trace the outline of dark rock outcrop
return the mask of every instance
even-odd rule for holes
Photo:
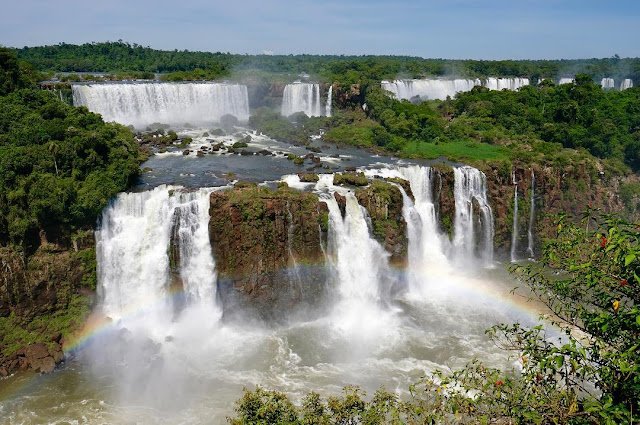
[[[324,258],[321,245],[323,237],[324,210],[316,195],[281,187],[277,190],[258,187],[247,187],[211,193],[210,220],[210,236],[220,280],[230,282],[235,290],[259,305],[266,316],[271,315],[273,306],[283,302],[290,303],[299,301],[302,295],[299,287],[292,289],[290,279],[283,278],[283,271],[299,265],[305,266],[320,263]]]
[[[391,261],[395,264],[402,264],[406,261],[408,242],[406,230],[406,224],[402,215],[403,203],[403,198],[399,189],[392,184],[381,180],[374,180],[367,188],[357,190],[355,194],[359,204],[368,211],[371,221],[373,235],[385,248],[391,255]]]

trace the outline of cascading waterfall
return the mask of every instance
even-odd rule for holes
[[[532,168],[531,175],[531,191],[530,208],[530,212],[528,228],[528,243],[527,252],[530,258],[534,258],[534,235],[533,230],[535,219],[535,174]]]
[[[566,84],[571,84],[576,80],[572,77],[563,77],[559,79],[558,83],[559,85]]]
[[[422,79],[420,80],[406,80],[382,81],[382,88],[390,92],[398,99],[404,99],[409,100],[419,96],[422,99],[439,99],[443,100],[449,97],[453,97],[456,93],[470,91],[473,87],[482,85],[481,79]]]
[[[513,91],[517,90],[522,87],[530,84],[529,78],[502,78],[488,77],[483,85],[491,90],[508,90]]]
[[[510,252],[511,262],[517,262],[517,250],[518,228],[518,187],[515,175],[513,173],[514,195],[513,222],[512,227],[511,252]]]
[[[633,87],[633,81],[630,79],[625,79],[621,82],[620,89],[620,90],[624,90],[629,89]]]
[[[168,250],[172,233],[177,236],[180,259],[180,276],[188,303],[204,305],[210,308],[212,318],[216,318],[221,314],[215,303],[216,272],[208,234],[209,210],[208,206],[210,189],[202,189],[192,192],[183,192],[175,188],[160,186],[150,191],[139,193],[121,193],[104,212],[100,227],[96,233],[99,289],[102,311],[111,318],[118,319],[142,305],[153,306],[153,310],[147,316],[150,323],[166,323],[173,309],[168,294],[171,276]]]
[[[500,78],[490,77],[483,81],[480,79],[415,79],[387,81],[381,81],[382,88],[391,92],[398,99],[403,99],[410,100],[416,97],[424,100],[429,99],[438,99],[443,100],[449,97],[453,97],[456,93],[469,91],[475,86],[484,86],[492,90],[516,90],[525,85],[529,85],[529,80],[526,78]]]
[[[281,113],[284,116],[289,116],[295,113],[304,112],[308,117],[317,116],[322,116],[320,92],[320,84],[314,83],[306,83],[296,82],[291,84],[287,84],[284,89]]]
[[[127,84],[112,84],[73,85],[72,89],[74,106],[85,106],[93,112],[100,113],[105,121],[115,121],[125,125],[132,125],[137,128],[143,128],[150,124],[158,122],[175,126],[217,123],[223,115],[232,115],[242,122],[246,122],[250,114],[247,87],[243,85],[216,83],[139,83]]]
[[[413,227],[409,231],[409,241],[410,245],[409,250],[409,262],[412,268],[427,267],[434,264],[449,264],[445,252],[445,244],[439,228],[438,220],[433,193],[433,183],[434,173],[431,167],[415,166],[403,167],[399,169],[401,177],[409,181],[415,202],[412,202],[403,189],[399,186],[404,198],[403,214],[408,227]]]
[[[326,105],[325,110],[325,114],[328,118],[332,116],[332,96],[333,86],[331,85],[328,90]]]
[[[606,77],[601,79],[601,87],[604,89],[614,89],[615,87],[615,82],[613,78],[610,78]]]
[[[371,237],[365,209],[360,206],[353,192],[344,192],[346,200],[345,215],[343,219],[338,203],[332,193],[323,193],[319,199],[327,203],[329,211],[328,253],[332,261],[339,297],[333,316],[338,329],[355,337],[368,340],[389,325],[389,313],[381,307],[381,283],[389,278],[388,254],[378,242]]]
[[[478,247],[484,266],[491,266],[493,259],[493,245],[494,227],[492,210],[487,199],[486,188],[486,176],[480,171],[470,166],[454,167],[454,194],[456,211],[454,221],[454,230],[453,247],[455,258],[464,261],[475,257],[476,241],[476,236],[474,218],[474,201],[478,204],[480,219],[480,233],[482,239]]]

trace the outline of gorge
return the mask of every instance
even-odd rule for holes
[[[3,150],[1,179],[8,190],[0,193],[0,330],[6,333],[0,341],[0,416],[10,423],[66,422],[109,423],[222,423],[234,413],[234,403],[246,388],[264,387],[281,391],[300,407],[310,391],[332,398],[345,386],[357,384],[370,395],[383,386],[401,400],[410,400],[416,381],[463,367],[476,359],[507,373],[526,369],[525,361],[498,348],[487,329],[499,323],[517,323],[527,329],[539,323],[547,341],[565,341],[572,336],[538,317],[550,307],[527,299],[533,294],[507,268],[544,262],[545,243],[560,235],[559,215],[579,217],[585,209],[632,214],[638,206],[637,178],[631,171],[636,147],[631,129],[609,134],[612,147],[605,151],[596,131],[620,127],[617,114],[593,113],[595,102],[614,106],[631,128],[635,92],[630,81],[578,76],[565,84],[529,85],[529,78],[510,77],[399,79],[380,82],[382,78],[329,80],[294,71],[277,76],[251,76],[223,81],[72,82],[54,93],[33,89],[0,98],[0,136],[16,150]],[[607,252],[600,237],[587,240],[602,258]],[[492,379],[488,388],[500,392],[505,381]],[[64,103],[63,89],[72,93],[73,106]],[[23,106],[24,99],[36,101],[32,111]]]

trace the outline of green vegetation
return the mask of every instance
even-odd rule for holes
[[[343,173],[338,173],[334,175],[333,184],[336,185],[344,185],[361,186],[365,186],[369,184],[368,180],[364,174],[360,172],[359,173],[351,172],[347,172]],[[380,187],[378,185],[376,188]]]
[[[74,230],[93,227],[98,216],[111,197],[127,188],[138,173],[139,152],[129,128],[114,124],[105,124],[100,117],[84,108],[74,108],[60,101],[53,93],[29,88],[15,61],[5,61],[3,65],[4,73],[0,86],[10,90],[0,97],[0,244],[15,244],[30,252],[36,249],[43,237],[68,244],[70,236]]]
[[[45,71],[60,71],[113,72],[132,71],[158,73],[170,73],[163,78],[173,81],[182,80],[214,79],[228,76],[233,73],[263,76],[273,74],[286,75],[288,79],[295,79],[299,74],[306,73],[327,82],[336,82],[345,89],[351,84],[385,79],[456,75],[467,77],[503,76],[528,77],[535,82],[541,77],[557,77],[568,71],[574,73],[586,73],[597,80],[603,77],[630,78],[640,82],[640,60],[615,57],[600,59],[572,60],[507,60],[495,61],[428,59],[404,56],[378,56],[260,55],[241,55],[219,52],[163,51],[119,41],[78,45],[63,43],[51,46],[27,47],[15,50],[19,58],[30,62],[38,69]]]
[[[380,388],[368,402],[365,393],[356,387],[345,387],[343,395],[324,398],[311,391],[299,405],[294,405],[285,394],[260,388],[246,392],[236,403],[236,416],[230,419],[231,424],[257,424],[276,423],[299,424],[366,424],[441,423],[474,424],[478,423],[557,424],[630,424],[639,421],[640,403],[640,237],[636,226],[609,218],[587,217],[578,226],[563,218],[559,221],[557,237],[547,243],[540,262],[526,267],[517,267],[515,271],[552,313],[549,319],[563,330],[563,338],[553,343],[542,325],[526,329],[517,324],[496,326],[488,330],[488,334],[500,347],[511,352],[519,364],[517,369],[506,371],[489,368],[475,359],[464,368],[450,373],[438,372],[411,385],[408,396],[401,399],[395,394]]]
[[[20,349],[28,345],[41,342],[51,344],[57,336],[67,337],[77,330],[84,322],[90,311],[91,301],[89,297],[81,295],[74,295],[66,307],[50,314],[40,315],[32,319],[28,320],[13,313],[6,317],[0,317],[0,356],[10,356]]]

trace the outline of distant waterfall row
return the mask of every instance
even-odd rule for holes
[[[418,97],[423,100],[430,99],[438,99],[443,100],[449,97],[453,97],[456,93],[469,91],[476,86],[483,86],[493,90],[516,90],[521,87],[529,84],[529,79],[525,78],[497,78],[491,77],[484,79],[415,79],[388,81],[382,81],[382,88],[390,92],[398,99],[404,99],[408,100]]]
[[[232,115],[242,122],[246,122],[250,116],[247,86],[235,84],[211,83],[137,83],[133,84],[112,84],[72,85],[74,106],[85,106],[92,111],[101,114],[105,121],[114,121],[140,128],[156,122],[178,126],[206,124],[219,121],[223,115]]]
[[[325,102],[322,101],[321,94],[321,85],[317,83],[306,83],[296,82],[291,84],[287,84],[284,89],[281,113],[284,116],[289,116],[296,113],[303,112],[309,117],[316,116],[331,116],[332,96],[332,85],[328,89]]]
[[[134,83],[76,84],[72,85],[73,103],[77,106],[85,106],[93,112],[100,113],[105,121],[112,121],[142,129],[153,123],[161,123],[179,127],[186,125],[209,125],[220,120],[224,115],[232,115],[241,122],[246,122],[250,115],[248,91],[246,85],[206,82],[200,83]],[[321,93],[321,85],[316,83],[293,83],[285,86],[281,109],[282,115],[287,116],[301,111],[309,116],[331,116],[333,87],[329,86],[326,94]]]
[[[395,98],[409,100],[417,98],[422,100],[433,99],[445,100],[448,97],[453,97],[456,93],[469,91],[476,86],[482,86],[492,90],[517,90],[522,87],[530,84],[529,78],[500,78],[490,77],[483,79],[408,79],[389,81],[381,81],[382,88],[392,93]],[[608,90],[613,89],[625,90],[633,87],[633,81],[630,79],[624,79],[617,85],[615,79],[607,77],[602,79],[600,83],[603,88]],[[564,77],[557,80],[557,84],[568,84],[574,82],[574,78]]]

